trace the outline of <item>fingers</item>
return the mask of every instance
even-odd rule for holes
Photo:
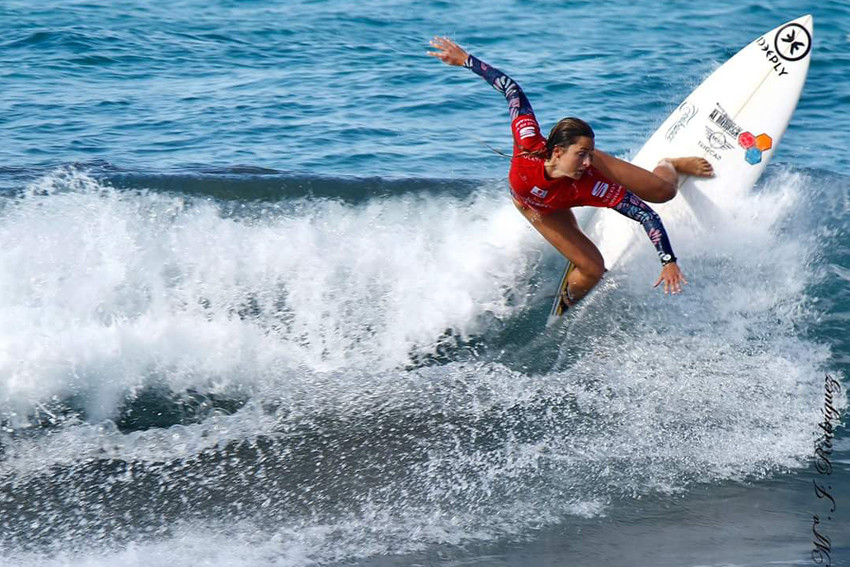
[[[443,37],[435,37],[429,42],[432,47],[439,50],[439,55],[447,55],[449,51],[455,48],[459,48],[454,42],[447,38]],[[430,54],[435,55],[435,52],[429,52]]]
[[[663,290],[665,294],[677,294],[683,292],[683,286],[688,283],[680,272],[676,273],[670,273],[662,272],[657,281],[653,285],[654,288],[658,287],[663,281]]]
[[[443,36],[436,36],[429,42],[432,46],[444,49],[455,48],[460,48],[455,42],[448,38]]]
[[[454,42],[448,38],[438,36],[429,41],[430,46],[438,51],[426,51],[427,54],[438,58],[445,63],[452,65],[462,66],[465,62],[467,58],[467,53]]]
[[[668,292],[668,288],[671,294],[677,294],[682,292],[682,285],[688,284],[681,275],[680,275],[669,278],[671,279],[665,281],[665,294],[669,293]]]
[[[675,294],[679,293],[681,291],[681,287],[678,281],[674,280],[674,281],[669,282],[669,288],[668,288],[670,293]],[[665,292],[666,294],[668,290],[666,288]]]

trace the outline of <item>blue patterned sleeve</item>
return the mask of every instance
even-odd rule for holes
[[[621,214],[642,224],[647,235],[656,249],[660,260],[665,265],[676,261],[667,233],[662,223],[660,216],[642,200],[628,190],[619,204],[613,208]]]
[[[500,70],[481,61],[473,55],[469,55],[464,66],[483,78],[495,89],[503,94],[508,103],[510,115],[512,121],[521,115],[534,115],[533,111],[529,101],[518,84]]]

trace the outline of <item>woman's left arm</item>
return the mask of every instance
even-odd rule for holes
[[[677,259],[674,254],[666,231],[659,215],[641,199],[627,190],[624,197],[614,209],[621,214],[641,223],[648,237],[656,249],[662,264],[661,274],[654,288],[664,281],[664,292],[676,294],[682,291],[682,285],[688,284],[676,263]]]

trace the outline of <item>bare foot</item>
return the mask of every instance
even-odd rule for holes
[[[685,157],[681,158],[675,158],[669,160],[679,174],[690,175],[698,177],[713,177],[714,173],[713,168],[709,162],[703,158],[695,157]]]

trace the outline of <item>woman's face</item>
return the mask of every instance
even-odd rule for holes
[[[561,147],[557,147],[553,150],[554,172],[575,179],[580,179],[591,165],[593,153],[595,147],[593,138],[587,137],[579,137],[573,144],[565,148]]]

